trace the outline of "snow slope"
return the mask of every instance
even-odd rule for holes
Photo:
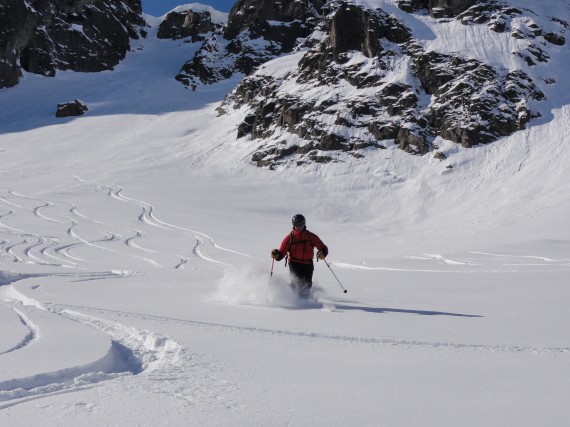
[[[51,425],[236,425],[505,426],[565,425],[568,419],[570,343],[568,336],[570,289],[570,184],[568,180],[570,104],[563,71],[570,60],[567,44],[548,70],[560,84],[558,93],[547,93],[549,115],[532,127],[490,145],[466,149],[442,140],[437,142],[448,160],[408,155],[396,148],[369,151],[365,159],[271,171],[249,163],[258,142],[235,140],[235,129],[244,117],[240,111],[217,118],[215,109],[237,81],[187,90],[172,78],[198,45],[155,39],[152,31],[115,71],[95,74],[61,73],[50,79],[27,74],[20,85],[0,91],[0,218],[0,424],[14,426]],[[271,278],[269,253],[289,231],[290,217],[299,211],[308,218],[308,227],[330,247],[329,264],[348,291],[345,295],[325,264],[316,264],[314,293],[310,301],[299,301],[288,288],[288,272],[277,262]],[[426,43],[490,46],[472,31],[441,27],[428,17],[409,16],[409,23],[426,26]],[[54,119],[56,104],[78,98],[87,103],[90,112],[78,119]],[[279,70],[291,57],[266,65]],[[507,50],[500,38],[492,52]],[[405,14],[390,5],[389,13]]]

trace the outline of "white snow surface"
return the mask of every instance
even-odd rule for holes
[[[234,138],[244,111],[217,117],[215,109],[237,81],[187,90],[172,78],[199,45],[155,39],[152,30],[114,71],[92,74],[60,72],[53,79],[28,74],[18,86],[0,92],[0,426],[154,426],[159,425],[290,426],[527,426],[567,424],[570,366],[570,222],[570,149],[570,98],[565,73],[570,60],[568,42],[551,63],[526,72],[546,73],[559,83],[544,87],[548,106],[529,128],[487,146],[465,149],[444,140],[436,141],[447,160],[408,155],[394,147],[384,150],[366,149],[364,159],[273,170],[255,167],[249,160],[261,141]],[[302,302],[291,292],[283,262],[272,264],[269,254],[290,230],[290,217],[303,212],[311,229],[329,246],[328,264],[316,263],[312,297]],[[472,46],[474,54],[491,57],[495,65],[509,63],[507,40],[485,30],[442,25],[426,16],[404,14],[388,2],[381,2],[391,12],[424,29],[425,41],[436,48]],[[80,98],[90,109],[82,118],[55,119],[55,104]],[[301,58],[298,53],[266,65],[265,72],[281,76]]]

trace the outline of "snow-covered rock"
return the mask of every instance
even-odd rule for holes
[[[89,109],[86,104],[77,99],[71,102],[63,103],[57,105],[56,117],[60,117],[79,116],[84,114]]]
[[[277,2],[270,0],[240,0],[234,6],[229,15],[227,23],[223,31],[216,31],[203,45],[193,58],[187,61],[176,78],[185,85],[194,89],[200,84],[211,84],[228,78],[235,74],[249,75],[262,64],[285,53],[291,52],[297,45],[302,44],[304,38],[311,34],[319,20],[322,4],[322,0],[316,0],[305,3],[292,0]]]
[[[54,77],[56,70],[70,70],[82,72],[94,72],[113,69],[125,56],[130,47],[130,40],[144,36],[144,24],[140,0],[123,0],[118,2],[109,0],[94,1],[76,0],[72,1],[54,0],[30,3],[24,0],[17,0],[0,4],[0,21],[3,27],[0,36],[0,88],[14,86],[21,79],[22,71]]]
[[[203,11],[190,9],[180,11],[176,10],[169,12],[161,23],[158,30],[157,37],[161,39],[181,39],[191,37],[193,42],[205,39],[204,35],[215,30],[216,26],[212,21],[212,17],[210,12],[206,10]],[[220,24],[217,25],[221,28]]]
[[[528,9],[520,9],[490,1],[468,7],[467,3],[452,9],[457,18],[437,21],[424,15],[389,14],[383,8],[342,2],[329,4],[324,10],[324,17],[295,58],[297,62],[276,62],[245,78],[227,98],[223,110],[227,112],[237,109],[246,111],[244,122],[238,127],[237,135],[260,139],[261,144],[251,158],[260,166],[271,166],[284,161],[298,162],[334,160],[330,152],[347,152],[358,158],[363,147],[385,148],[395,143],[409,153],[424,154],[432,150],[434,138],[441,137],[467,147],[491,142],[525,128],[532,119],[541,116],[540,103],[546,99],[543,89],[548,82],[531,68],[538,62],[548,64],[551,49],[555,49],[563,39],[567,24],[561,20],[538,15]],[[418,16],[438,26],[452,28],[487,26],[487,30],[470,35],[479,39],[477,43],[493,40],[512,49],[504,54],[509,66],[484,56],[474,57],[461,51],[433,49],[413,25]],[[275,69],[289,66],[287,74],[276,74]]]

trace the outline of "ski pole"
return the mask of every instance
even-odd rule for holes
[[[339,284],[342,289],[344,293],[347,293],[347,291],[342,285],[340,281],[332,269],[327,261],[323,257],[323,260]]]
[[[272,263],[271,268],[270,279],[273,275],[273,271],[275,259],[272,259]]]

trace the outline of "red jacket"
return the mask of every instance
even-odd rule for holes
[[[317,235],[304,228],[301,232],[294,229],[290,234],[286,235],[281,244],[279,251],[283,257],[289,255],[289,262],[293,262],[305,264],[312,264],[312,260],[314,256],[314,249],[324,252],[325,256],[328,254],[328,248]]]

